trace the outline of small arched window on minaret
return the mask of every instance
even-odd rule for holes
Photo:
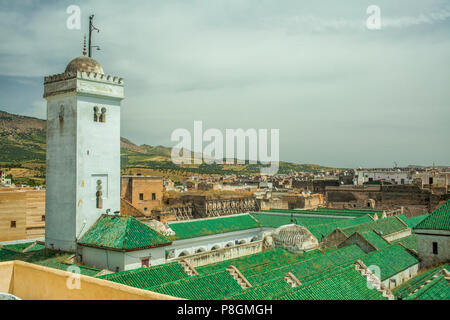
[[[64,105],[60,105],[59,117],[60,121],[63,121],[64,119]]]
[[[106,108],[104,107],[101,109],[100,122],[104,122],[102,123],[106,122]]]
[[[99,109],[96,105],[93,109],[94,113],[94,122],[98,122],[99,120],[99,113],[98,115],[99,111]]]
[[[98,209],[102,209],[103,205],[102,192],[102,182],[101,180],[97,180],[97,184],[96,201],[96,208]]]

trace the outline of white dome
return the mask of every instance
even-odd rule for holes
[[[299,252],[312,249],[318,246],[318,241],[309,230],[302,226],[294,224],[285,225],[278,228],[274,231],[272,236],[275,244],[275,246],[284,248],[295,252]]]

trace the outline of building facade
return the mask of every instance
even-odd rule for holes
[[[46,183],[47,187],[46,206],[46,245],[51,248],[69,251],[76,251],[76,240],[80,238],[99,217],[102,213],[120,211],[120,104],[124,96],[123,79],[105,75],[99,63],[89,57],[79,57],[70,62],[64,73],[44,78],[44,97],[47,101],[47,153],[46,162],[47,166]]]

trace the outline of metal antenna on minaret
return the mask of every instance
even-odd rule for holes
[[[89,47],[88,53],[88,57],[92,57],[92,48],[95,47],[98,49],[96,50],[100,50],[100,47],[98,46],[92,46],[92,31],[95,30],[98,32],[101,31],[93,25],[93,21],[94,15],[90,15],[92,16],[89,16],[89,44],[88,49]]]

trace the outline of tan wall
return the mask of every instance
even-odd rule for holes
[[[341,229],[336,229],[328,235],[322,240],[321,245],[321,246],[325,248],[339,245],[341,243],[347,239],[348,238]],[[322,239],[318,239],[319,241]]]
[[[29,238],[37,238],[45,236],[45,221],[42,221],[42,216],[45,216],[45,190],[13,189],[6,191],[0,191],[0,241],[19,240]],[[16,228],[11,228],[11,221],[16,221]]]
[[[82,275],[80,275],[80,289],[71,289],[67,286],[68,280],[71,284],[70,278],[74,275],[68,272],[19,261],[10,262],[0,263],[0,291],[5,291],[18,297],[25,300],[35,299],[36,300],[72,300],[76,299],[85,300],[128,300],[132,299],[139,300],[171,300],[176,298],[145,290],[135,288],[112,282]],[[11,278],[11,268],[13,269]]]
[[[283,199],[271,199],[267,200],[265,199],[260,201],[261,209],[261,210],[278,209],[289,209],[288,201]]]
[[[15,240],[26,239],[26,209],[27,205],[26,200],[26,193],[23,191],[19,191],[17,192],[0,192],[0,241],[6,241]],[[11,228],[11,221],[16,221],[16,228]]]
[[[122,198],[121,199],[121,206],[120,211],[122,215],[124,215],[136,217],[145,217],[145,216],[140,210],[135,207],[129,202],[126,199]]]
[[[45,218],[43,221],[43,216],[45,217],[45,190],[36,190],[32,191],[26,191],[27,203],[26,225],[27,229],[27,238],[36,238],[45,236]]]
[[[130,202],[133,206],[140,210],[146,215],[150,215],[152,209],[162,204],[163,194],[163,179],[158,177],[141,177],[122,177],[121,193],[121,197],[125,199]],[[139,196],[142,192],[143,196],[143,200],[140,200]],[[152,201],[152,195],[154,192],[156,199]]]
[[[221,261],[255,253],[263,251],[262,241],[256,241],[251,243],[230,247],[228,247],[212,251],[185,256],[182,257],[176,260],[185,260],[189,262],[194,268],[197,267]]]

